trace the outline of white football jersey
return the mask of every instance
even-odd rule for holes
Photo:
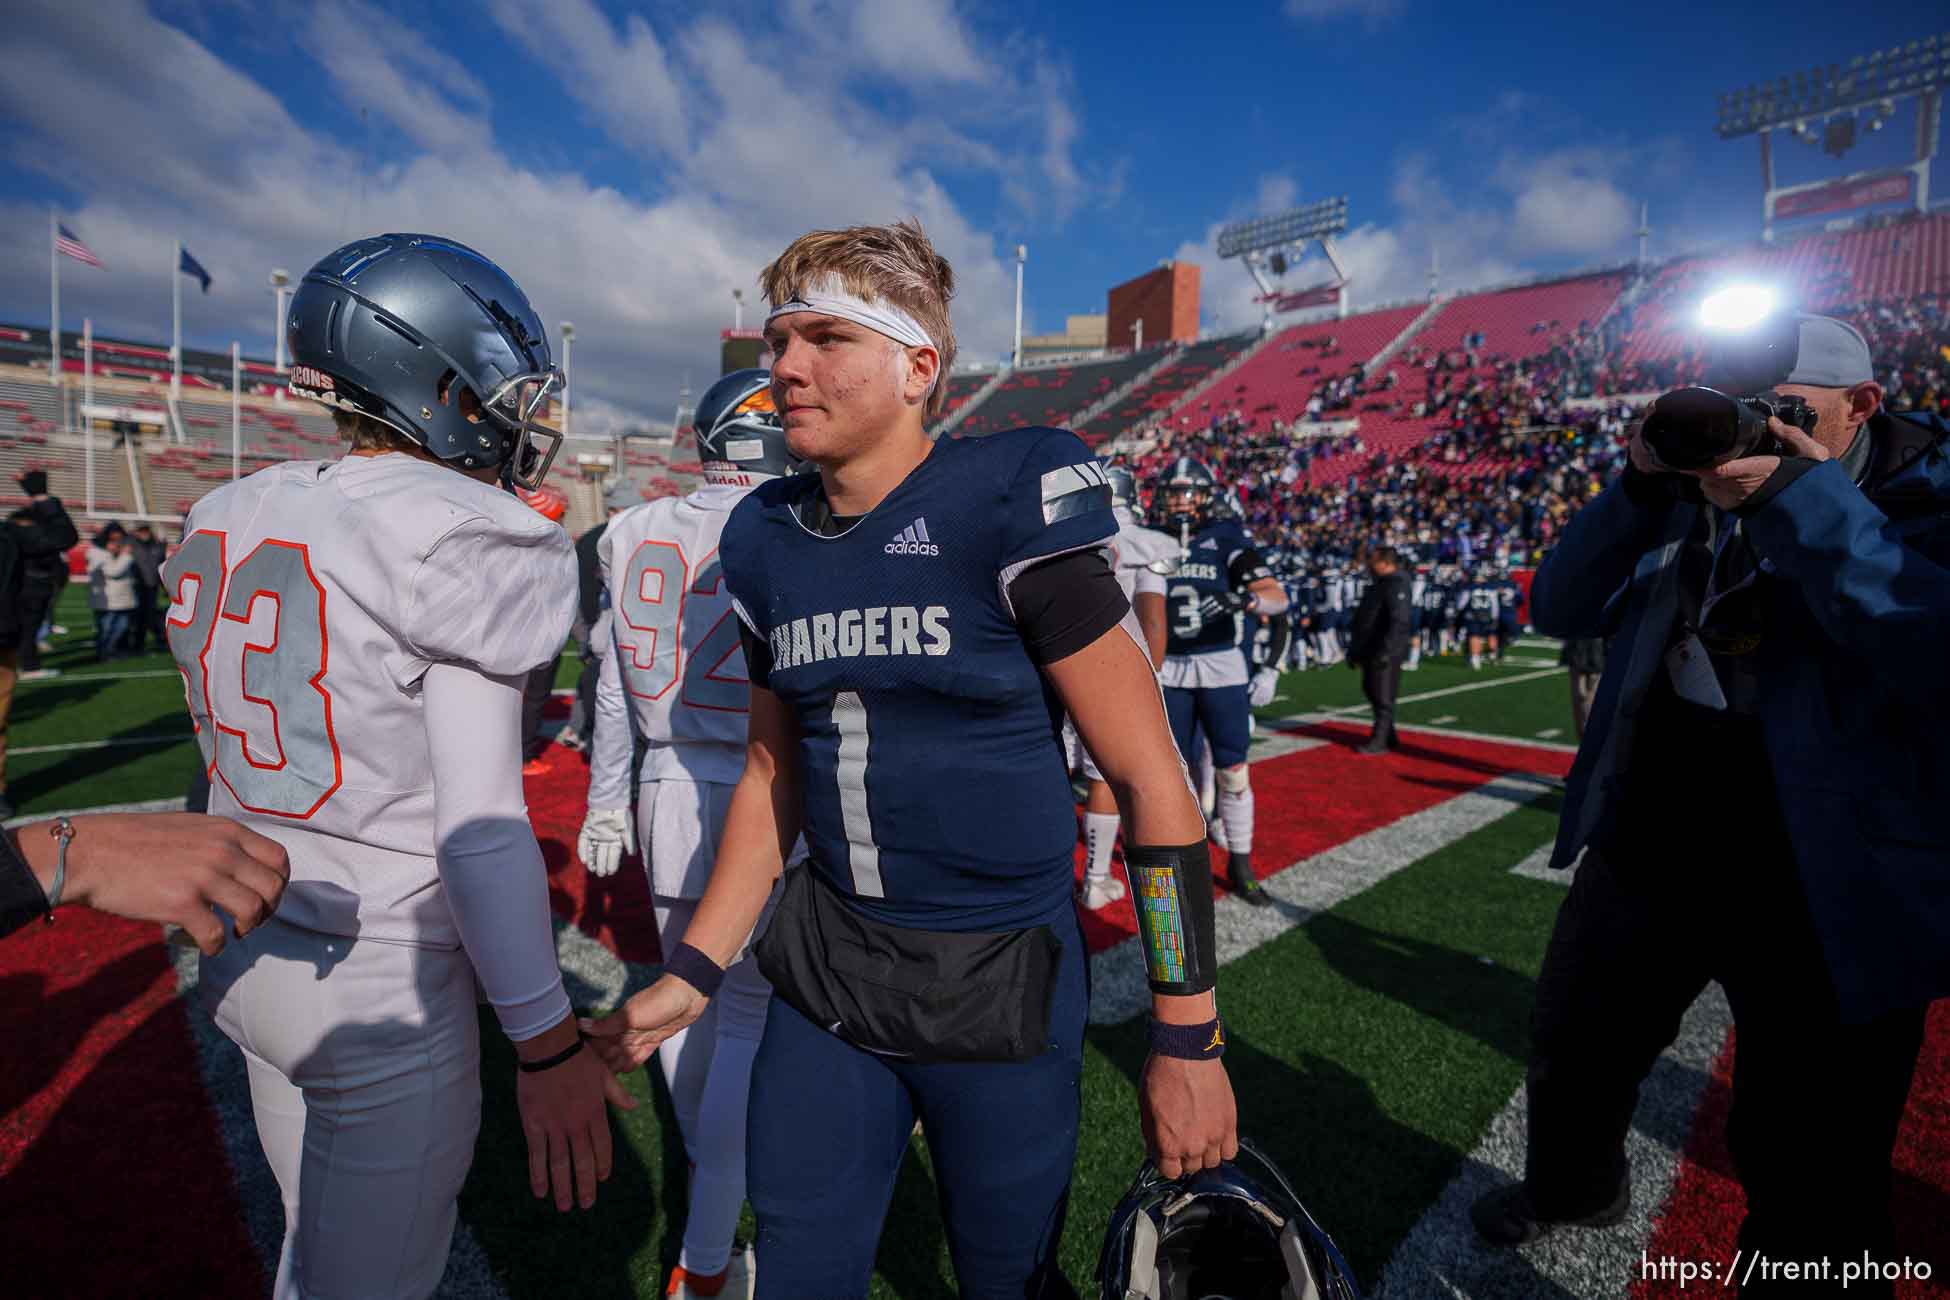
[[[1120,526],[1119,532],[1109,545],[1113,573],[1128,599],[1134,600],[1136,595],[1142,592],[1163,596],[1166,592],[1166,578],[1148,567],[1158,560],[1175,565],[1180,558],[1178,543],[1163,532],[1139,524],[1128,507],[1114,507],[1114,514]]]
[[[163,570],[172,599],[167,629],[211,781],[210,812],[236,818],[285,845],[292,875],[278,915],[296,925],[326,932],[445,947],[460,943],[434,858],[435,796],[419,683],[431,663],[458,663],[493,676],[516,676],[550,660],[566,640],[577,606],[574,552],[566,532],[508,493],[403,453],[274,465],[202,498],[186,519],[184,543]]]
[[[685,497],[656,499],[612,517],[597,547],[609,609],[609,662],[604,665],[603,692],[622,690],[636,734],[649,744],[642,774],[644,781],[680,773],[692,780],[734,783],[742,773],[751,693],[737,619],[717,561],[720,536],[732,510],[750,488],[707,484]],[[628,796],[628,747],[600,742],[592,752],[591,807],[623,806]]]

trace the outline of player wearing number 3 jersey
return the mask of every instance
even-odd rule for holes
[[[733,509],[755,486],[796,469],[772,401],[768,371],[748,368],[719,378],[697,403],[694,418],[704,485],[687,496],[642,503],[613,517],[597,548],[609,602],[611,642],[601,653],[588,807],[578,851],[593,875],[614,873],[634,829],[646,856],[662,951],[680,946],[709,876],[734,786],[743,768],[751,696],[738,624],[719,558],[720,536]],[[666,1292],[671,1295],[715,1295],[728,1277],[732,1239],[746,1197],[746,1103],[752,1063],[763,1031],[770,991],[753,958],[742,956],[730,963],[717,994],[697,1021],[660,1044],[658,1056],[692,1167],[683,1250]],[[632,821],[630,782],[634,737],[646,742]]]
[[[292,878],[275,919],[201,964],[202,995],[224,1031],[245,1053],[260,1140],[283,1193],[286,1229],[276,1295],[425,1296],[439,1283],[479,1122],[476,977],[525,1065],[518,1087],[535,1191],[589,1204],[610,1163],[603,1097],[615,1085],[580,1043],[554,955],[542,859],[525,815],[519,772],[521,677],[559,647],[575,611],[575,561],[566,535],[495,482],[538,483],[548,464],[532,421],[557,378],[540,321],[514,283],[481,255],[449,241],[401,234],[360,241],[325,258],[306,275],[289,308],[294,391],[329,401],[352,450],[340,460],[282,463],[212,492],[195,506],[164,576],[173,599],[167,627],[212,785],[210,806],[283,844]]]

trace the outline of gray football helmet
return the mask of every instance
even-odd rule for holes
[[[1106,467],[1106,479],[1110,489],[1112,505],[1136,510],[1138,503],[1138,487],[1135,475],[1127,465],[1119,463]]]
[[[693,418],[700,459],[708,475],[712,470],[777,478],[800,471],[805,464],[792,455],[770,389],[770,372],[759,367],[731,371],[713,383],[697,402]]]
[[[428,235],[393,233],[356,241],[328,254],[307,272],[289,304],[290,388],[295,394],[367,415],[395,429],[443,461],[464,469],[499,466],[503,481],[532,490],[540,486],[561,443],[560,434],[535,422],[564,380],[554,365],[544,326],[519,286],[491,260],[455,241]]]

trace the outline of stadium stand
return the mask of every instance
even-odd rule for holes
[[[1064,426],[1068,420],[1160,360],[1157,350],[1115,356],[1105,360],[1020,368],[1010,375],[961,420],[955,431],[957,436],[975,436],[1027,425]]]
[[[1169,365],[1076,431],[1092,445],[1134,428],[1144,420],[1173,410],[1185,393],[1199,385],[1258,341],[1257,330],[1198,342],[1183,348]]]
[[[995,377],[991,369],[987,371],[956,374],[950,377],[945,405],[939,420],[944,421],[949,419]]]
[[[1632,315],[1627,340],[1617,359],[1621,367],[1688,356],[1692,352],[1691,313],[1699,300],[1716,282],[1748,278],[1776,284],[1805,310],[1828,311],[1866,303],[1950,295],[1950,213],[1908,216],[1860,229],[1824,232],[1778,247],[1755,245],[1728,254],[1682,259],[1659,270],[1638,300],[1626,309]]]
[[[1396,338],[1424,309],[1419,306],[1409,306],[1296,326],[1282,332],[1223,381],[1172,413],[1171,423],[1183,427],[1237,411],[1248,421],[1263,426],[1275,421],[1289,422],[1301,416],[1314,392],[1324,378],[1366,362]]]

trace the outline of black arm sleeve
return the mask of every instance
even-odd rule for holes
[[[1266,618],[1266,636],[1263,642],[1257,636],[1252,643],[1255,668],[1278,667],[1284,663],[1292,640],[1292,622],[1287,614]]]
[[[4,937],[28,922],[46,914],[46,895],[19,851],[11,833],[0,829],[0,937]]]
[[[1063,659],[1094,642],[1122,620],[1130,606],[1100,548],[1091,547],[1043,561],[1018,574],[1008,589],[1020,635],[1032,659],[1041,666]]]
[[[1242,589],[1261,578],[1272,576],[1270,568],[1256,548],[1248,547],[1234,556],[1228,566],[1228,572],[1234,587]]]
[[[740,618],[738,625],[749,680],[753,686],[769,689],[769,678],[773,665],[772,654],[768,643],[758,638]]]

